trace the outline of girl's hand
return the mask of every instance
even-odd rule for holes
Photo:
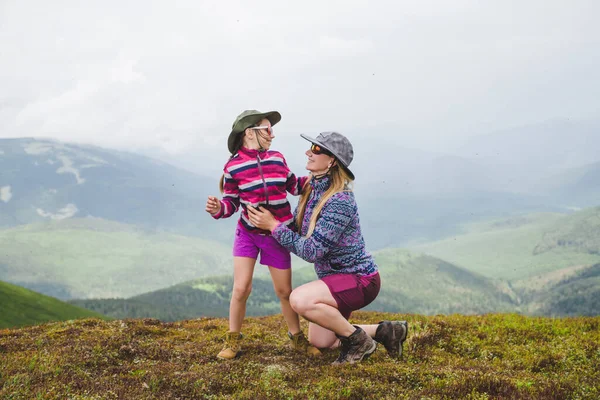
[[[249,218],[251,223],[258,228],[265,230],[273,231],[279,224],[279,223],[274,217],[271,212],[261,206],[258,210],[251,206],[248,206],[247,209]]]
[[[216,197],[212,196],[208,196],[205,211],[214,216],[215,215],[219,213],[221,209],[221,203]]]

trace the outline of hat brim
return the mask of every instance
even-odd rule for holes
[[[264,119],[268,119],[272,126],[276,125],[281,119],[281,114],[276,111],[272,111],[263,113],[248,115],[240,120],[239,123],[244,128],[236,129],[232,130],[228,138],[228,148],[232,155],[235,151],[235,143],[238,135],[245,131],[245,129],[254,125]]]
[[[316,139],[304,134],[300,134],[301,137],[310,142],[313,143],[317,144],[330,152],[334,155],[336,159],[345,170],[348,174],[352,180],[355,180],[355,176],[349,168],[345,163],[341,161],[341,159],[337,153],[326,145]]]

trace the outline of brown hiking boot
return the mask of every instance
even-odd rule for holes
[[[405,321],[381,321],[376,331],[375,340],[376,341],[384,345],[387,351],[389,356],[396,359],[400,358],[403,352],[403,344],[407,337],[408,329],[408,323]]]
[[[217,356],[220,359],[229,360],[233,359],[238,356],[241,351],[241,340],[243,336],[238,332],[227,332],[225,339],[225,344],[223,348]]]
[[[337,365],[345,363],[355,363],[367,358],[376,350],[377,343],[363,330],[359,327],[355,326],[356,330],[353,334],[347,337],[339,336],[335,335],[340,339],[341,349],[340,355],[337,360],[332,363],[332,365]]]
[[[293,349],[302,353],[306,353],[310,356],[320,356],[322,355],[321,351],[317,348],[311,345],[305,336],[302,331],[296,334],[292,334],[288,331],[288,335],[291,341],[291,346]]]

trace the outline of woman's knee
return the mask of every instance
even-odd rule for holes
[[[313,300],[311,298],[308,294],[303,291],[293,290],[289,297],[290,305],[298,314],[302,315],[312,308],[314,304]]]

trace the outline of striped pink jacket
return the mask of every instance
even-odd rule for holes
[[[308,177],[297,178],[290,170],[282,154],[276,151],[261,151],[249,149],[242,147],[226,164],[224,168],[224,192],[221,201],[221,211],[212,217],[216,219],[231,217],[242,205],[242,212],[240,218],[240,224],[250,232],[268,233],[253,226],[249,220],[247,212],[247,206],[262,206],[270,211],[278,221],[293,228],[293,216],[290,205],[287,199],[287,192],[293,195],[299,195]]]

